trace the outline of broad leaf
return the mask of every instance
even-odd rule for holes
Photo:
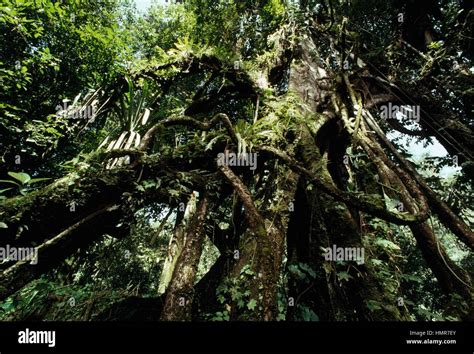
[[[8,176],[9,175],[19,181],[23,184],[27,183],[32,178],[26,173],[22,172],[16,173],[18,172],[8,172]]]
[[[257,305],[257,301],[254,299],[253,299],[249,301],[247,305],[247,308],[250,310],[256,309],[255,308]]]

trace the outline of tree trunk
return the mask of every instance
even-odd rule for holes
[[[203,196],[200,201],[195,212],[191,215],[186,227],[185,234],[185,242],[182,250],[179,254],[167,292],[164,307],[161,316],[161,320],[174,321],[190,321],[192,318],[192,312],[194,297],[194,287],[198,264],[201,255],[203,242],[205,235],[204,225],[207,214],[208,204],[207,196]]]

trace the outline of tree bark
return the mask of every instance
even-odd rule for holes
[[[183,249],[178,257],[171,281],[167,290],[165,302],[161,316],[161,320],[170,321],[190,321],[192,318],[192,310],[194,298],[194,286],[197,269],[202,250],[202,246],[205,235],[204,225],[207,214],[208,204],[207,196],[203,196],[198,204],[196,212],[192,216],[186,228],[186,240]]]
[[[38,252],[38,264],[31,264],[26,260],[20,260],[10,267],[0,273],[0,300],[4,299],[18,290],[42,274],[52,269],[74,252],[80,247],[86,247],[101,236],[109,224],[118,222],[122,213],[117,205],[110,205],[99,209],[89,215],[45,242],[36,248]]]

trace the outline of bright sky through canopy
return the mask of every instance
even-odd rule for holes
[[[144,12],[146,12],[151,5],[152,4],[152,0],[135,0],[135,3],[138,10],[143,13]],[[154,1],[157,2],[159,4],[166,4],[166,1],[164,0],[158,0]]]

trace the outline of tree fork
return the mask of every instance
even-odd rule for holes
[[[256,320],[275,320],[277,315],[277,301],[275,288],[277,276],[274,271],[274,266],[275,258],[271,246],[271,240],[272,235],[266,230],[265,220],[256,207],[254,203],[251,195],[247,188],[228,166],[223,165],[218,167],[228,181],[233,187],[242,201],[246,212],[245,214],[248,221],[250,235],[246,236],[251,238],[256,245],[256,259],[251,266],[255,271],[255,275],[249,285],[253,296],[257,297],[259,293],[259,289],[262,288],[261,292],[263,296],[262,305],[262,311],[257,314]],[[242,267],[246,261],[245,257],[241,257],[235,268],[234,276],[238,276]]]
[[[428,185],[415,169],[411,167],[409,163],[405,159],[385,136],[378,125],[375,121],[370,113],[366,112],[367,123],[375,132],[379,138],[384,144],[394,155],[402,165],[411,175],[420,186],[425,194],[434,210],[440,218],[440,221],[458,237],[463,242],[474,251],[474,232],[470,230],[469,226],[458,216],[452,212],[451,208],[443,201],[439,197]]]
[[[208,198],[204,195],[198,203],[197,209],[186,228],[186,240],[183,249],[178,258],[166,295],[164,307],[161,316],[161,320],[170,321],[190,321],[192,318],[192,309],[194,298],[194,284],[205,234],[204,225],[208,210]]]
[[[331,184],[316,176],[304,167],[297,161],[284,152],[269,146],[257,147],[257,149],[263,152],[267,152],[286,163],[292,170],[298,173],[303,174],[324,192],[332,196],[337,200],[345,202],[348,205],[378,217],[384,220],[392,222],[399,225],[407,225],[422,222],[428,218],[426,203],[422,203],[420,212],[408,215],[392,212],[388,210],[380,203],[374,202],[368,195],[359,195],[352,193],[343,191]]]

